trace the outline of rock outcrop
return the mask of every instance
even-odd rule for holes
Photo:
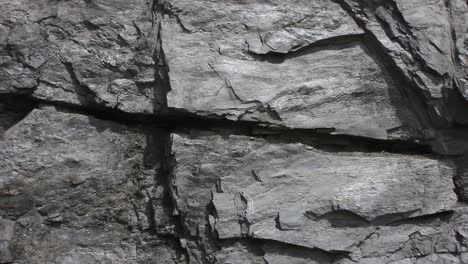
[[[461,0],[319,0],[315,1],[297,0],[113,0],[17,0],[0,2],[0,190],[0,263],[26,264],[30,263],[85,264],[98,263],[218,263],[233,264],[468,263],[468,18],[468,2]]]

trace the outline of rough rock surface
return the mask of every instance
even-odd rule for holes
[[[195,138],[173,135],[173,146],[176,164],[173,182],[176,205],[192,235],[200,233],[206,225],[206,213],[210,214],[210,226],[220,239],[247,237],[276,241],[312,249],[316,248],[330,252],[337,251],[355,251],[368,237],[377,232],[380,239],[397,234],[403,237],[398,242],[405,243],[404,237],[416,232],[426,232],[415,226],[399,224],[405,219],[435,214],[453,209],[457,200],[453,188],[453,170],[441,161],[417,156],[356,153],[327,153],[299,144],[273,144],[252,138],[237,136],[226,138],[218,136],[204,136]],[[206,206],[211,203],[213,210],[204,212]],[[427,232],[436,232],[429,228]]]
[[[137,0],[5,0],[0,2],[0,219],[0,263],[27,264],[31,263],[90,264],[96,263],[285,264],[468,263],[468,61],[468,3],[464,0]]]
[[[3,1],[0,5],[3,14],[0,18],[0,45],[1,51],[0,92],[32,93],[34,97],[50,101],[55,101],[81,105],[100,105],[128,112],[145,113],[161,108],[161,92],[155,86],[155,59],[154,52],[158,45],[157,35],[158,31],[150,1],[135,0],[131,1],[80,1],[50,1],[46,0],[34,1]]]
[[[155,236],[147,236],[146,232],[161,229],[161,232],[170,232],[171,226],[161,204],[163,192],[155,179],[159,165],[158,153],[145,153],[145,142],[158,136],[156,131],[153,135],[130,129],[124,126],[86,116],[61,112],[51,108],[35,110],[20,122],[5,132],[5,138],[0,152],[3,162],[0,168],[2,176],[0,183],[0,213],[4,219],[1,225],[2,244],[11,246],[10,252],[4,256],[11,259],[12,253],[18,263],[126,263],[157,258],[159,253],[165,258],[177,258],[176,253]],[[145,164],[145,154],[155,158],[151,164]],[[161,252],[152,252],[151,247],[160,244]],[[17,239],[11,242],[13,233]]]
[[[223,3],[204,4],[182,1],[169,1],[169,17],[165,17],[162,24],[162,35],[172,88],[168,95],[168,106],[203,115],[217,115],[236,120],[255,120],[280,124],[293,128],[313,129],[322,128],[334,129],[338,133],[387,139],[391,136],[412,136],[411,128],[418,128],[418,124],[408,110],[409,106],[396,85],[360,41],[362,32],[348,14],[336,3],[327,0],[323,1],[298,1],[294,4],[282,1],[250,4],[227,1]],[[219,15],[222,10],[230,10],[233,14],[227,17]],[[210,15],[201,18],[198,14],[206,13]]]

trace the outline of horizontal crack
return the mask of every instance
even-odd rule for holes
[[[302,250],[305,252],[316,251],[317,253],[321,253],[325,255],[328,255],[331,259],[347,257],[350,252],[344,251],[327,251],[316,247],[312,248],[280,241],[269,239],[257,238],[249,236],[250,237],[238,238],[229,238],[217,241],[216,240],[216,244],[221,247],[227,247],[232,246],[239,243],[250,243],[255,246],[262,247],[267,244],[281,248],[285,250],[289,249]]]
[[[432,214],[428,214],[414,217],[403,219],[391,222],[392,223],[386,223],[386,225],[391,226],[396,226],[404,224],[417,224],[430,223],[434,221],[435,220],[439,220],[445,222],[449,222],[452,217],[455,211],[451,210],[446,210],[448,211],[437,212]]]
[[[96,105],[81,106],[69,103],[57,102],[34,98],[30,96],[21,95],[8,95],[2,94],[0,98],[0,102],[6,102],[24,105],[31,109],[44,105],[53,106],[62,111],[92,116],[99,119],[111,121],[133,127],[146,127],[167,129],[171,132],[180,133],[189,133],[193,130],[207,131],[223,135],[243,135],[261,138],[274,143],[301,143],[329,151],[342,151],[385,152],[394,153],[428,155],[440,156],[439,154],[432,152],[429,145],[412,141],[392,139],[388,140],[375,139],[357,136],[331,134],[334,129],[290,129],[265,123],[246,121],[235,121],[224,119],[198,116],[185,111],[169,108],[166,113],[157,115],[141,113],[128,113],[117,109]]]

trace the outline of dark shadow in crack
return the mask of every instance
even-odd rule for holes
[[[366,227],[370,226],[370,222],[364,218],[357,214],[351,211],[347,210],[334,210],[336,211],[329,212],[325,214],[317,216],[309,212],[305,212],[305,216],[312,220],[317,221],[327,221],[332,227],[337,228],[349,228],[362,227]]]
[[[37,108],[37,104],[30,101],[24,100],[24,96],[17,95],[13,96],[7,95],[0,95],[0,141],[4,140],[4,133],[9,129],[26,117],[33,109]]]
[[[189,257],[187,250],[183,248],[180,238],[182,237],[181,226],[181,221],[178,216],[173,213],[176,211],[176,205],[172,196],[172,182],[174,162],[172,151],[171,130],[164,128],[158,128],[155,123],[159,123],[159,120],[155,116],[166,112],[167,106],[167,101],[166,96],[170,88],[168,72],[161,41],[161,29],[160,20],[161,4],[159,0],[152,0],[150,3],[150,10],[153,21],[153,29],[157,31],[157,41],[153,56],[153,61],[155,62],[154,75],[155,82],[144,86],[152,89],[152,114],[148,115],[141,119],[137,118],[137,126],[144,122],[147,125],[143,129],[146,138],[146,142],[143,154],[143,162],[144,170],[153,173],[152,177],[151,196],[147,204],[147,215],[151,218],[150,225],[150,232],[152,236],[164,240],[176,253],[179,259],[185,259],[188,263]]]
[[[386,132],[390,135],[395,134],[395,136],[402,135],[404,140],[416,141],[414,140],[423,141],[424,138],[423,131],[428,125],[429,121],[428,114],[426,109],[421,103],[416,95],[412,93],[413,89],[410,89],[411,84],[406,81],[401,75],[390,63],[386,57],[387,56],[373,37],[366,35],[362,46],[367,55],[371,57],[378,67],[386,86],[391,106],[395,109],[395,113],[402,126],[391,129]]]
[[[389,78],[399,90],[405,101],[404,104],[410,105],[412,110],[417,117],[420,124],[423,128],[431,127],[433,122],[428,110],[431,105],[431,102],[427,102],[423,91],[412,81],[405,77],[403,71],[392,58],[388,52],[388,51],[372,32],[368,30],[364,21],[355,14],[351,7],[346,1],[340,0],[333,0],[333,2],[338,3],[355,21],[366,33],[364,34],[363,43],[367,48],[368,52],[385,72],[387,73]],[[362,10],[365,8],[370,8],[374,10],[378,7],[382,6],[393,10],[392,4],[395,4],[391,1],[387,1],[378,0],[374,1],[357,1],[357,3]],[[383,22],[379,21],[386,32],[391,40],[393,36],[389,33],[387,25],[382,24]],[[395,13],[394,15],[403,20],[403,25],[407,25],[406,21],[402,18],[400,14]],[[407,114],[400,110],[398,113],[403,119]],[[395,104],[399,105],[398,98],[393,97],[392,100]]]
[[[271,51],[264,54],[258,54],[248,50],[247,54],[259,61],[266,61],[270,63],[277,64],[281,64],[287,59],[295,58],[323,50],[340,50],[347,47],[354,45],[362,39],[363,34],[353,34],[349,35],[341,35],[334,37],[327,38],[316,41],[310,44],[295,50],[292,50],[286,53],[282,53],[276,52]]]
[[[454,215],[454,211],[453,211],[447,210],[449,211],[440,212],[432,214],[428,214],[420,216],[409,218],[399,220],[391,223],[387,223],[386,225],[391,226],[395,226],[407,224],[413,224],[417,225],[430,224],[438,221],[447,223],[451,220]]]

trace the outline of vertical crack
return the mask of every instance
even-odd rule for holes
[[[373,32],[368,29],[364,20],[358,17],[352,7],[344,0],[331,0],[333,1],[341,6],[353,19],[360,28],[364,30],[365,33],[362,42],[371,53],[376,57],[378,62],[382,64],[387,72],[399,83],[398,87],[400,91],[405,97],[409,98],[411,105],[419,120],[424,128],[431,128],[436,125],[436,127],[441,120],[435,120],[430,111],[437,104],[434,100],[428,99],[428,96],[419,87],[415,81],[408,77],[404,70],[399,67],[386,48],[378,39]],[[364,12],[363,7],[361,7],[363,14]],[[360,5],[365,5],[360,2],[359,2]],[[388,36],[388,30],[386,30],[387,34]]]
[[[79,80],[78,76],[77,76],[72,63],[67,61],[61,56],[60,55],[60,60],[61,62],[64,66],[70,77],[72,81],[73,87],[81,104],[86,105],[97,105],[99,102],[96,92],[91,89],[86,85]]]

